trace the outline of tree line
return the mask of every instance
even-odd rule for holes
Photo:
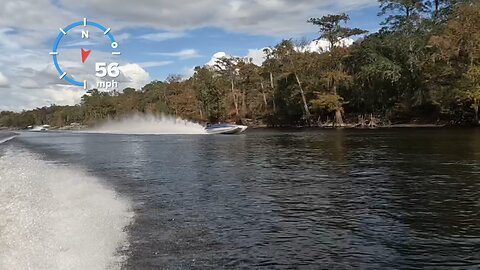
[[[47,124],[54,126],[63,126],[74,122],[89,125],[105,119],[117,118],[134,112],[171,114],[187,119],[204,122],[241,122],[245,124],[276,126],[308,126],[331,125],[342,126],[345,122],[366,125],[417,122],[454,124],[452,125],[479,124],[480,90],[480,4],[478,0],[379,0],[380,11],[379,16],[385,17],[382,30],[369,34],[365,30],[348,27],[349,16],[345,14],[326,15],[320,18],[311,18],[306,22],[317,27],[319,32],[318,40],[327,40],[330,46],[322,52],[313,52],[306,49],[309,42],[299,42],[284,40],[275,46],[264,49],[266,59],[261,66],[254,65],[250,59],[234,57],[220,58],[214,66],[195,67],[194,75],[187,79],[172,74],[164,81],[154,81],[137,90],[128,88],[120,92],[103,92],[93,89],[83,96],[80,104],[73,106],[51,106],[18,113],[0,112],[0,126],[13,127]],[[357,39],[352,46],[344,46],[345,40]]]

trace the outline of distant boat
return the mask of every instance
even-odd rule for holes
[[[38,131],[42,132],[46,132],[50,129],[50,125],[43,125],[43,127],[42,125]]]
[[[213,125],[208,125],[205,129],[208,134],[238,134],[243,132],[249,127],[241,125],[225,124],[211,124]]]

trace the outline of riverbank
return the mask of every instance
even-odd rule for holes
[[[330,129],[335,128],[358,129],[392,128],[441,128],[446,127],[453,128],[457,127],[461,128],[466,127],[480,127],[480,121],[476,124],[470,121],[462,121],[450,119],[442,119],[438,117],[418,117],[390,119],[376,115],[361,115],[349,114],[344,116],[343,122],[339,124],[332,121],[334,119],[323,119],[311,120],[309,124],[305,123],[290,124],[274,123],[270,123],[268,124],[262,121],[244,118],[236,123],[249,126],[251,128],[321,128]]]
[[[448,123],[444,122],[440,123],[421,123],[415,122],[393,123],[385,123],[387,124],[378,123],[371,125],[363,123],[350,122],[344,123],[341,125],[335,125],[330,122],[328,123],[315,124],[307,125],[280,125],[270,126],[265,124],[257,123],[246,123],[246,125],[253,129],[272,128],[274,129],[279,128],[279,129],[286,128],[308,128],[331,129],[376,129],[399,128],[476,128],[480,127],[480,123],[477,125],[473,124],[466,124],[464,123],[460,124]]]
[[[374,129],[397,128],[461,128],[470,127],[468,128],[480,127],[480,122],[477,126],[473,123],[456,122],[447,120],[421,119],[417,118],[405,121],[391,121],[372,116],[364,117],[360,116],[356,117],[350,116],[345,118],[344,122],[340,125],[328,120],[323,122],[319,121],[311,121],[309,125],[303,123],[293,124],[268,124],[264,121],[245,118],[235,122],[247,126],[251,129],[285,129],[307,128],[330,129]],[[156,126],[161,127],[166,124],[190,123],[199,126],[206,126],[207,122],[201,122],[189,121],[173,117],[145,115],[144,114],[107,121],[100,121],[97,123],[86,124],[74,122],[63,126],[47,125],[49,130],[72,131],[89,130],[107,124],[123,123],[126,128],[134,128],[140,121],[146,126]],[[9,131],[22,130],[34,130],[42,125],[34,126],[32,125],[27,128],[7,127],[0,127],[0,132],[3,130]],[[168,123],[162,122],[162,120],[169,119]]]
[[[384,129],[409,129],[432,128],[448,128],[452,129],[471,128],[480,128],[480,125],[457,125],[435,124],[418,124],[407,123],[403,124],[399,124],[383,125],[372,127],[364,126],[360,126],[353,124],[345,124],[341,126],[324,125],[320,126],[314,126],[316,125],[308,126],[303,126],[299,125],[295,126],[291,125],[279,126],[257,125],[248,125],[249,129],[254,129],[258,130],[265,129],[276,129],[280,130],[285,129],[303,129],[307,128],[322,129]],[[48,130],[67,131],[80,131],[87,130],[92,127],[84,125],[80,127],[73,127],[69,126],[61,127],[52,127]],[[4,128],[0,129],[0,133],[2,136],[9,133],[13,135],[15,131],[27,130],[26,129],[14,128]]]

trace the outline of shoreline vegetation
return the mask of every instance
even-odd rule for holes
[[[376,124],[372,125],[368,123],[345,122],[342,126],[335,125],[334,123],[324,123],[320,125],[315,125],[305,126],[301,125],[271,126],[264,124],[249,124],[248,126],[250,130],[275,129],[279,130],[309,129],[327,130],[330,129],[395,129],[401,128],[402,129],[437,128],[478,128],[478,125],[450,125],[446,123],[420,123],[416,122],[388,124]],[[51,126],[47,129],[58,131],[77,131],[88,130],[97,126],[103,126],[101,125],[107,122],[100,122],[93,125],[89,126],[78,123],[74,123],[63,126]],[[30,126],[30,128],[8,127],[0,127],[0,133],[3,134],[7,133],[16,134],[15,131],[20,131],[23,129],[33,129],[41,126]],[[199,124],[205,125],[208,123],[200,123]]]
[[[28,126],[48,125],[65,129],[82,129],[109,120],[121,118],[133,114],[157,115],[164,114],[201,123],[234,122],[252,127],[333,127],[356,128],[407,127],[480,126],[480,3],[476,0],[379,0],[380,14],[385,19],[381,31],[369,34],[361,29],[348,26],[349,16],[345,14],[326,15],[320,18],[311,18],[305,22],[316,26],[319,33],[318,40],[327,41],[329,47],[320,52],[309,50],[310,41],[283,40],[277,45],[264,49],[266,58],[261,66],[254,65],[251,58],[225,57],[218,59],[214,66],[196,67],[192,76],[188,79],[178,75],[171,75],[164,81],[154,81],[139,89],[128,88],[118,91],[103,92],[93,88],[83,96],[80,104],[73,106],[51,106],[20,112],[0,111],[0,129],[22,129]],[[351,46],[345,46],[346,41],[355,39]]]

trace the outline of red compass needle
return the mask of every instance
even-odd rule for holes
[[[81,49],[82,63],[84,63],[89,55],[91,51],[92,50],[84,50],[82,47]]]

